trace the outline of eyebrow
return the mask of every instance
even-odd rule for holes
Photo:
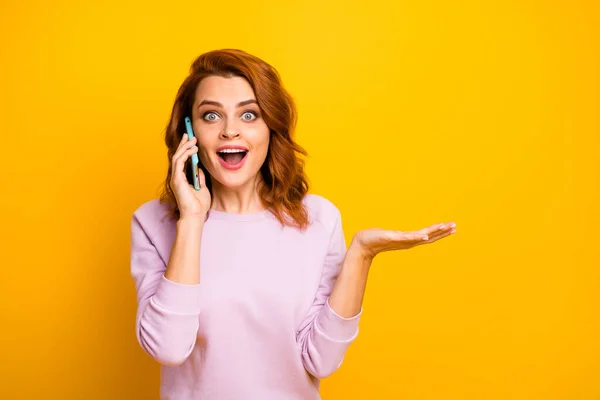
[[[218,102],[210,100],[202,100],[198,106],[199,109],[202,105],[209,104],[207,105],[212,105],[223,108],[222,104]],[[237,104],[237,108],[242,107],[246,105],[254,103],[254,104],[258,104],[256,100],[257,99],[250,99],[241,102]]]

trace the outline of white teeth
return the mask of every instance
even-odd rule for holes
[[[236,153],[245,152],[245,150],[237,149],[225,149],[218,152],[223,153]]]

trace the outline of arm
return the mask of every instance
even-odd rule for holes
[[[329,304],[334,311],[341,316],[347,318],[357,314],[361,311],[368,275],[372,260],[351,244],[346,253],[339,276],[335,284],[329,299]]]
[[[336,282],[329,300],[331,307],[341,316],[346,317],[357,314],[361,309],[369,271],[374,257],[380,252],[390,250],[407,249],[422,244],[434,242],[455,232],[456,224],[452,222],[447,224],[437,224],[416,232],[389,231],[378,229],[372,229],[358,232],[352,241],[347,251],[340,274]]]
[[[330,375],[340,367],[347,349],[351,343],[358,335],[358,322],[362,311],[355,299],[362,299],[361,284],[364,291],[364,286],[352,271],[357,269],[353,265],[358,265],[354,254],[347,254],[341,221],[341,217],[338,210],[334,226],[318,292],[310,309],[297,334],[297,342],[305,369],[312,375],[318,378],[323,378]],[[348,302],[343,297],[347,297],[354,301]],[[354,288],[358,288],[357,293]],[[336,309],[331,308],[335,305]]]
[[[419,245],[434,242],[455,232],[456,224],[452,222],[447,224],[437,224],[415,232],[406,232],[377,229],[372,229],[361,231],[354,237],[345,257],[342,269],[330,297],[330,304],[337,313],[345,317],[356,314],[360,311],[366,286],[368,274],[374,257],[382,251],[406,249]]]
[[[415,232],[407,232],[377,229],[364,230],[356,233],[347,252],[341,225],[341,218],[338,211],[337,219],[335,224],[320,286],[312,306],[297,335],[297,342],[301,352],[303,364],[308,372],[318,378],[326,377],[341,366],[346,349],[358,334],[358,321],[362,311],[362,305],[368,274],[373,258],[382,251],[406,249],[422,244],[432,243],[455,232],[456,223],[436,224]]]
[[[200,249],[204,220],[196,219],[190,217],[188,218],[177,220],[176,236],[168,265],[165,274],[165,278],[177,283],[188,285],[198,285],[200,281]]]
[[[200,302],[199,279],[199,263],[201,235],[203,225],[194,221],[178,220],[175,240],[167,267],[160,257],[151,238],[146,231],[138,215],[134,214],[131,227],[131,273],[135,281],[137,294],[138,306],[136,320],[136,336],[142,348],[153,358],[164,365],[179,365],[185,361],[194,347],[199,325]]]

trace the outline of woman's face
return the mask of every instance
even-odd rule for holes
[[[253,183],[266,158],[269,146],[270,130],[264,121],[253,90],[245,78],[239,77],[225,78],[218,76],[211,76],[203,79],[197,87],[195,97],[192,114],[193,129],[198,140],[199,152],[199,158],[212,177],[213,187],[217,182],[229,188],[240,187],[249,183]],[[229,150],[225,153],[220,152],[223,148],[236,147],[242,148],[244,152],[236,153]]]

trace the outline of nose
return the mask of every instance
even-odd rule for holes
[[[228,122],[225,126],[221,133],[221,137],[224,138],[232,138],[240,136],[240,132],[238,127],[236,127],[234,123]]]
[[[238,132],[233,132],[230,130],[223,130],[221,134],[221,137],[225,139],[238,137],[241,134]]]

